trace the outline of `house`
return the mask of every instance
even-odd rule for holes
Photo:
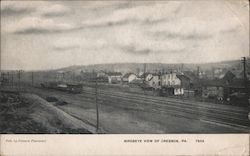
[[[172,95],[182,95],[184,94],[184,90],[182,86],[182,81],[180,80],[185,78],[181,76],[177,76],[177,73],[172,73],[172,72],[170,73],[166,73],[161,75],[161,81],[162,91],[163,93],[161,94]],[[185,79],[188,79],[186,76]]]
[[[183,74],[190,79],[190,83],[189,86],[190,84],[190,89],[195,89],[197,87],[199,80],[198,76],[193,72],[191,71],[184,71]]]
[[[138,78],[139,79],[145,84],[145,88],[147,85],[147,87],[155,89],[160,89],[161,87],[161,83],[160,74],[145,73],[141,74]]]
[[[140,74],[138,78],[144,81],[145,79],[145,81],[149,81],[152,77],[153,75],[150,73],[144,73]]]
[[[234,74],[230,71],[226,72],[226,73],[222,79],[227,82],[231,82],[235,77],[236,79],[236,75]]]
[[[132,73],[126,73],[123,77],[123,79],[122,77],[123,82],[127,82],[130,83],[136,79],[137,79],[137,78],[136,74]]]
[[[66,72],[64,71],[57,71],[56,74],[56,81],[62,82],[65,81],[65,76]]]
[[[190,78],[183,74],[177,74],[176,76],[179,80],[180,78],[181,85],[180,83],[181,87],[181,88],[186,89],[190,89],[190,80],[191,82]]]
[[[102,71],[97,72],[97,77],[106,77],[107,76],[105,71],[101,70]]]
[[[205,98],[215,99],[222,100],[225,98],[225,91],[224,89],[226,84],[224,83],[226,82],[221,79],[218,79],[214,80],[202,80],[201,85],[202,83],[202,97]]]
[[[161,76],[162,86],[180,86],[181,84],[181,80],[178,78],[176,73],[165,73],[167,74],[162,74]]]
[[[138,78],[136,79],[135,79],[129,83],[136,84],[143,84],[143,80]]]
[[[244,79],[239,79],[235,78],[229,81],[224,79],[207,80],[202,82],[202,96],[203,98],[207,98],[216,99],[220,101],[225,101],[229,103],[236,104],[247,104],[247,92],[246,87],[244,83]],[[249,89],[250,85],[248,84],[247,84]]]
[[[161,87],[161,79],[160,74],[149,74],[151,75],[146,78],[146,82],[145,83],[149,85],[151,87],[155,89],[160,89]]]
[[[105,74],[108,76],[108,81],[110,84],[113,83],[117,83],[121,82],[122,78],[122,73],[118,72],[109,72]]]
[[[83,80],[91,81],[97,77],[97,73],[95,72],[81,72],[81,76]]]

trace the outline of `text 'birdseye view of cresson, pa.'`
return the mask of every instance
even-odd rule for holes
[[[250,75],[249,30],[249,1],[241,1],[113,1],[71,1],[25,1],[21,2],[13,1],[1,1],[1,38],[0,69],[0,134],[146,134],[168,134],[175,133],[179,134],[206,133],[249,133],[250,125]]]

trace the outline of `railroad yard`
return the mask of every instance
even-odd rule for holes
[[[142,133],[140,134],[151,133],[159,134],[164,133],[249,133],[250,123],[247,117],[248,112],[248,108],[230,105],[214,104],[214,103],[191,101],[187,99],[179,99],[132,93],[114,90],[111,88],[99,89],[83,86],[82,93],[74,94],[58,90],[38,87],[28,87],[18,93],[24,94],[26,98],[36,96],[46,102],[46,107],[49,107],[49,110],[53,109],[52,114],[61,120],[63,126],[60,130],[52,131],[45,130],[41,133],[90,133],[100,133],[117,134],[122,133],[127,134]],[[96,131],[97,116],[96,115],[96,104],[98,104],[99,109],[99,124],[98,131]],[[37,122],[44,126],[45,121]],[[63,122],[71,122],[74,121],[73,125]],[[2,89],[1,95],[7,90]],[[39,107],[35,110],[39,112]],[[28,131],[23,131],[26,132],[31,133]],[[25,95],[30,94],[29,96]]]

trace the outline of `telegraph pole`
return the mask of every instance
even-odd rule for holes
[[[242,60],[243,66],[244,80],[246,80],[246,57],[243,57]]]
[[[143,66],[143,82],[145,85],[146,79],[146,63],[144,63]]]
[[[212,79],[216,78],[215,77],[215,73],[213,72],[215,72],[215,68],[213,66],[212,69]]]
[[[32,71],[31,75],[32,74],[31,76],[32,80],[32,86],[34,86],[34,73]]]
[[[146,77],[146,73],[145,75],[146,71],[146,64],[144,62],[144,68],[143,77],[144,75],[143,79],[143,83],[145,83],[146,79],[145,81]]]
[[[7,78],[8,82],[7,83],[9,87],[10,84],[10,74],[11,73],[7,72]]]
[[[98,87],[97,89],[98,85],[97,82],[97,78],[96,76],[95,83],[95,96],[96,110],[96,132],[100,131],[99,130],[99,114],[98,99]]]
[[[248,92],[248,82],[246,72],[246,57],[244,57],[242,58],[243,68],[244,82],[245,90],[247,94]]]
[[[14,73],[12,73],[11,75],[11,79],[12,89],[14,85],[14,75],[13,77]]]
[[[22,71],[18,70],[18,87],[20,91],[20,82],[21,76],[21,72]]]
[[[197,75],[199,79],[200,68],[201,67],[197,66]]]

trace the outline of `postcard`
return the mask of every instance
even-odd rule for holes
[[[79,155],[185,155],[222,155],[249,156],[250,128],[250,62],[249,39],[249,0],[213,0],[209,1],[197,0],[153,0],[131,1],[124,0],[118,1],[88,1],[83,0],[67,1],[63,0],[49,1],[1,1],[1,40],[0,63],[0,155],[6,156],[41,155],[55,156],[62,155],[68,156]]]

